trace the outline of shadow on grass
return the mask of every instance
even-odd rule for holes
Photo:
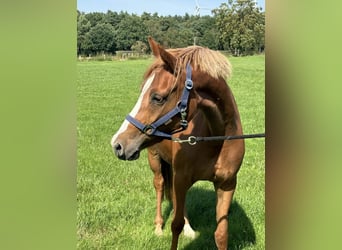
[[[190,241],[183,250],[212,249],[217,249],[214,238],[214,233],[216,229],[216,193],[212,190],[210,190],[194,187],[188,191],[187,196],[186,204],[189,216],[191,226],[196,232],[196,238]],[[240,205],[235,201],[233,201],[230,207],[229,214],[229,249],[231,250],[240,249],[255,244],[256,240],[256,235],[252,223]],[[172,208],[170,203],[164,211],[164,219],[171,219],[172,215],[171,212]]]

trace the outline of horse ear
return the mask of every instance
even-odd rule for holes
[[[169,68],[169,70],[173,73],[175,69],[177,59],[172,54],[168,52],[159,44],[151,37],[148,37],[148,41],[152,51],[155,57],[160,57]]]
[[[154,56],[157,57],[161,56],[160,55],[159,50],[159,46],[157,42],[156,41],[155,42],[153,38],[149,36],[148,39],[149,44]]]
[[[161,58],[164,62],[169,68],[172,74],[175,70],[177,59],[171,53],[167,52],[164,48],[159,45],[159,50],[160,56]]]

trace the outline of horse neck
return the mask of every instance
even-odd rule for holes
[[[208,77],[203,77],[202,75],[196,85],[195,89],[199,97],[198,100],[198,108],[202,111],[205,116],[207,120],[210,132],[213,135],[231,135],[242,132],[241,130],[240,119],[236,104],[233,96],[231,91],[226,82],[222,79],[215,79]]]

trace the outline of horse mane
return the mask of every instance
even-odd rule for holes
[[[187,64],[190,63],[193,69],[206,73],[212,77],[217,79],[221,78],[226,79],[230,78],[232,70],[231,64],[225,56],[219,52],[204,47],[198,46],[188,46],[190,47],[171,49],[165,50],[173,55],[177,58],[175,74],[178,75],[181,71],[185,69]],[[156,58],[155,62],[150,66],[145,75],[146,78],[154,69],[161,68],[165,65],[161,58]]]

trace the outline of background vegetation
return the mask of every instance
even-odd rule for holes
[[[195,44],[211,48],[217,50],[225,50],[234,55],[247,55],[262,52],[265,46],[264,38],[265,28],[265,13],[258,8],[253,0],[229,0],[228,3],[224,3],[216,9],[212,11],[213,15],[200,16],[187,14],[184,16],[160,16],[156,13],[144,13],[140,16],[123,12],[117,13],[109,10],[105,13],[93,12],[95,13],[85,13],[77,11],[77,52],[78,56],[93,56],[97,54],[114,54],[120,51],[133,51],[138,54],[144,54],[149,51],[147,44],[147,38],[150,34],[157,41],[167,48],[183,47]]]
[[[163,237],[154,236],[155,196],[152,179],[153,175],[148,165],[146,151],[143,151],[139,160],[131,162],[121,161],[114,156],[110,144],[111,137],[120,126],[124,118],[130,111],[138,97],[143,74],[152,59],[140,60],[77,62],[77,159],[78,163],[77,178],[77,249],[169,249],[171,238],[171,204],[164,200],[163,211],[166,223]],[[230,220],[229,225],[230,249],[265,249],[265,176],[264,139],[246,140],[246,152],[243,164],[238,176],[238,184],[229,216]],[[265,120],[264,55],[236,57],[230,59],[233,66],[233,76],[229,83],[238,104],[245,133],[263,132],[265,128]],[[190,220],[197,237],[192,240],[180,236],[179,249],[215,249],[214,232],[216,226],[215,215],[215,202],[216,196],[211,182],[200,181],[196,183],[190,190],[187,196],[187,203]]]

